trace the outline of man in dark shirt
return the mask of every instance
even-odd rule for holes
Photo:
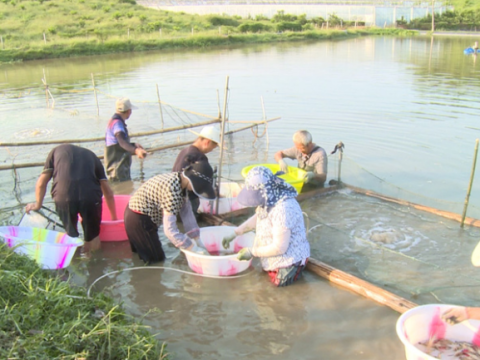
[[[90,150],[69,144],[64,144],[54,148],[48,155],[44,168],[36,184],[36,202],[27,205],[25,210],[28,214],[32,210],[39,210],[42,206],[46,191],[48,182],[53,178],[51,193],[52,198],[55,202],[56,210],[64,225],[65,230],[69,236],[76,237],[80,236],[77,229],[78,215],[81,215],[85,243],[84,248],[85,252],[97,250],[100,246],[99,236],[102,211],[102,193],[105,199],[113,220],[117,219],[114,196],[107,179],[103,165],[95,154]]]
[[[130,143],[130,139],[125,121],[131,116],[134,107],[128,98],[121,98],[116,101],[116,112],[110,120],[107,126],[106,135],[105,158],[105,167],[107,170],[108,179],[114,181],[126,181],[131,180],[130,169],[132,161],[132,155],[136,155],[141,159],[145,158],[147,153],[139,143]]]
[[[215,126],[211,125],[203,128],[200,133],[191,132],[199,136],[194,142],[194,143],[181,151],[177,157],[172,170],[174,172],[181,172],[186,167],[198,161],[208,161],[206,154],[214,150],[220,143],[220,131]],[[189,196],[194,214],[197,215],[197,211],[199,206],[199,198],[193,192],[189,192]]]

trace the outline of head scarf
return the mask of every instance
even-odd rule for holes
[[[273,207],[279,202],[289,198],[294,198],[298,195],[296,190],[289,184],[282,179],[274,175],[269,168],[258,166],[250,170],[245,180],[245,186],[241,191],[238,197],[238,201],[243,205],[250,206],[257,206],[257,215],[261,218],[265,218],[268,214],[269,208]]]

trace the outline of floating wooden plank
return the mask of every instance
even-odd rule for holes
[[[372,300],[382,305],[387,306],[400,313],[402,313],[419,305],[412,302],[381,288],[361,279],[337,269],[313,258],[309,258],[309,259],[306,269],[316,274],[341,287]]]

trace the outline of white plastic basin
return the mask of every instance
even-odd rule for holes
[[[0,237],[8,246],[13,248],[16,253],[25,255],[36,261],[43,269],[59,269],[67,267],[70,263],[77,247],[84,245],[81,239],[68,236],[66,233],[45,229],[31,227],[13,226],[2,226],[0,229]]]
[[[400,316],[396,325],[396,332],[405,347],[406,357],[407,360],[435,360],[436,358],[427,354],[417,347],[418,343],[427,341],[434,336],[437,339],[446,339],[454,341],[465,341],[480,347],[480,334],[479,336],[480,321],[476,320],[469,320],[469,323],[474,327],[475,331],[463,323],[460,323],[452,326],[446,323],[441,319],[441,315],[447,310],[459,306],[440,304],[429,304],[419,306],[409,310]]]
[[[222,226],[206,227],[200,229],[200,243],[211,255],[203,255],[195,253],[189,251],[181,250],[185,255],[189,266],[196,273],[208,275],[225,276],[234,275],[246,270],[251,265],[251,260],[247,261],[241,261],[236,258],[238,251],[244,247],[250,247],[254,245],[255,234],[251,232],[240,236],[230,243],[229,249],[224,249],[222,245],[223,237],[229,234],[236,227]]]
[[[244,208],[237,200],[238,195],[242,187],[239,183],[233,182],[221,182],[219,192],[220,197],[218,200],[218,214],[223,214],[227,213]],[[200,203],[199,207],[198,212],[201,213],[217,214],[216,209],[216,201],[212,200],[200,199]]]

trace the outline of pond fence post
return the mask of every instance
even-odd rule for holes
[[[162,109],[160,97],[159,92],[158,84],[156,84],[156,88],[158,101],[160,113],[162,128],[162,130],[164,126],[164,122]]]
[[[1,46],[2,44],[2,51],[4,48],[3,36],[0,36]]]
[[[219,147],[220,149],[220,155],[218,171],[217,177],[218,181],[217,186],[217,196],[215,200],[215,214],[218,214],[220,193],[221,179],[222,165],[224,149],[223,145],[224,141],[225,127],[227,109],[228,89],[229,77],[227,74],[226,80],[225,91],[224,104],[222,120],[221,125],[221,135]]]
[[[130,30],[128,27],[127,32],[127,37],[130,38]]]
[[[45,45],[47,44],[46,37],[45,33],[43,33],[43,37]]]
[[[162,30],[160,27],[159,31],[159,35],[162,36]]]
[[[464,208],[461,221],[461,225],[459,225],[463,228],[466,215],[467,209],[469,203],[469,199],[475,173],[476,163],[478,151],[479,141],[479,139],[476,139],[475,147],[474,151],[474,155],[471,173],[470,180],[465,200]]]
[[[191,35],[195,34],[194,33],[194,29],[192,26],[191,31]]]
[[[220,36],[221,34],[221,26],[220,25],[218,29]]]
[[[264,105],[263,96],[261,96],[262,109],[263,113],[263,119],[265,123],[266,138],[267,142],[267,151],[268,149],[269,144],[268,127],[268,123],[266,117],[265,109]]]
[[[99,116],[99,107],[97,93],[95,85],[94,77],[93,73],[91,73],[91,77],[92,81],[94,94],[97,108],[97,116]]]
[[[45,69],[43,67],[43,76],[42,81],[45,87],[45,91],[46,101],[47,107],[49,107],[49,103],[48,90],[48,86],[46,77],[45,73]]]

